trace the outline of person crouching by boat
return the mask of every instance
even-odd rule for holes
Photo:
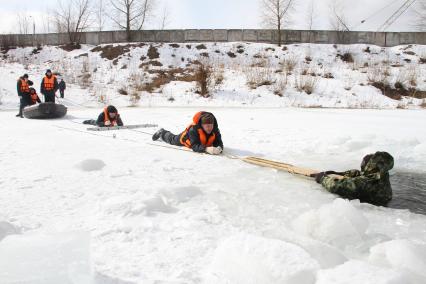
[[[41,101],[35,89],[31,87],[30,89],[29,87],[29,94],[26,99],[27,99],[27,103],[26,104],[27,106],[31,106],[37,104],[37,103],[41,103]]]
[[[85,124],[96,125],[100,127],[105,127],[122,126],[124,125],[121,119],[121,117],[116,107],[111,105],[109,106],[104,108],[103,112],[99,114],[98,119],[96,120],[87,120],[82,123]]]

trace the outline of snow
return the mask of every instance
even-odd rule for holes
[[[125,47],[129,49],[113,59],[102,58],[102,51],[92,51],[95,46],[83,45],[81,49],[67,52],[57,47],[46,46],[38,53],[34,54],[31,47],[11,50],[7,53],[6,58],[0,59],[0,74],[4,81],[1,91],[1,109],[16,107],[16,78],[27,72],[38,90],[43,74],[47,68],[60,73],[67,83],[66,102],[72,105],[98,107],[104,104],[113,104],[117,106],[202,106],[301,107],[316,108],[320,107],[333,108],[372,108],[376,109],[419,108],[425,100],[405,97],[401,100],[394,100],[385,96],[376,88],[370,85],[370,80],[387,82],[391,87],[398,81],[407,89],[412,88],[426,92],[426,64],[419,64],[419,60],[426,56],[426,47],[421,45],[407,45],[385,48],[369,45],[348,45],[298,44],[286,45],[285,49],[269,44],[238,42],[234,43],[204,43],[205,49],[197,49],[198,43],[186,43],[173,47],[168,44],[153,44],[160,54],[155,60],[163,66],[149,66],[150,59],[146,57],[150,45],[137,44],[113,44],[114,47]],[[159,76],[156,72],[182,69],[186,75],[197,61],[213,67],[214,78],[223,77],[222,83],[213,86],[210,98],[202,98],[196,92],[196,82],[174,81],[161,86],[150,93],[143,90],[143,85]],[[310,79],[315,82],[313,93],[309,94],[296,88],[299,83]],[[337,56],[346,53],[351,53],[354,62],[344,62]],[[251,81],[257,82],[270,81],[265,85],[254,88],[249,87]],[[131,96],[136,93],[142,98],[138,101],[133,102]],[[294,62],[293,70],[289,70],[285,67],[288,62]],[[118,90],[125,90],[129,95],[120,95]],[[237,56],[233,58],[228,56],[229,51]],[[277,92],[282,93],[282,98],[273,93]],[[366,52],[368,46],[370,51]]]
[[[297,232],[334,245],[338,246],[361,242],[364,235],[368,227],[368,221],[349,201],[341,199],[336,199],[330,204],[326,204],[315,210],[308,211],[296,219],[293,223],[293,227]]]
[[[316,284],[355,284],[359,283],[368,284],[395,284],[410,283],[408,279],[402,274],[389,269],[382,268],[357,260],[352,260],[334,268],[321,271],[318,274]]]
[[[104,167],[106,166],[104,162],[102,160],[96,159],[86,159],[77,164],[76,167],[83,171],[88,171],[86,172],[95,171],[99,171]]]
[[[422,243],[418,244],[406,239],[400,239],[398,240],[393,240],[378,244],[370,249],[369,261],[378,265],[387,267],[391,267],[399,271],[401,271],[409,275],[413,278],[413,283],[424,283],[426,280],[426,245]]]
[[[81,231],[90,234],[90,254],[96,283],[201,283],[208,280],[208,271],[218,270],[218,259],[224,256],[217,253],[230,237],[249,234],[247,246],[262,243],[259,260],[270,259],[262,273],[283,264],[289,255],[270,255],[269,247],[292,247],[295,257],[303,254],[311,262],[317,263],[313,280],[318,279],[315,274],[327,269],[334,269],[348,261],[371,261],[370,248],[394,240],[406,239],[418,245],[426,245],[426,217],[412,212],[345,201],[325,191],[313,181],[270,169],[256,167],[238,160],[197,154],[153,146],[150,136],[135,130],[153,133],[154,129],[123,130],[111,132],[89,132],[80,121],[97,116],[101,110],[70,107],[68,118],[53,120],[32,120],[16,118],[13,111],[0,111],[2,133],[9,135],[0,146],[1,174],[0,220],[9,224],[25,237],[29,234],[47,236]],[[340,169],[357,168],[364,154],[379,150],[387,150],[395,156],[395,171],[413,170],[420,171],[425,166],[426,152],[416,152],[406,145],[426,145],[426,134],[421,130],[426,113],[415,110],[360,110],[208,108],[217,116],[224,140],[226,152],[235,155],[254,155],[318,169]],[[175,132],[182,131],[199,108],[118,108],[126,124],[153,123]],[[421,269],[416,266],[409,270],[386,260],[384,267],[411,279],[422,278]],[[236,268],[234,274],[224,276],[246,279],[247,274]],[[86,171],[77,166],[84,162],[97,171]],[[237,261],[240,250],[234,249],[235,257],[228,260]],[[256,258],[251,250],[246,253],[248,258]],[[408,255],[406,259],[419,259]]]
[[[210,279],[205,283],[272,283],[307,284],[314,283],[315,277],[315,272],[318,268],[318,263],[313,259],[301,248],[293,244],[277,240],[263,238],[250,235],[237,235],[224,240],[215,251],[214,259],[208,272]]]
[[[88,233],[63,233],[54,235],[13,235],[9,236],[0,242],[0,283],[9,284],[15,283],[30,284],[54,284],[58,283],[71,284],[88,284],[93,283],[92,275],[90,266],[89,237]]]
[[[336,48],[323,45],[289,45],[287,50],[264,51],[270,45],[240,43],[206,44],[207,50],[188,49],[184,45],[173,50],[169,45],[158,46],[163,66],[185,67],[189,59],[196,60],[200,52],[207,52],[224,65],[224,81],[211,98],[201,98],[193,92],[194,82],[171,82],[152,94],[141,92],[141,102],[131,108],[129,98],[116,92],[133,75],[141,74],[144,82],[152,77],[139,70],[140,57],[146,54],[147,46],[133,47],[114,64],[91,51],[91,45],[69,53],[54,47],[44,47],[40,54],[31,55],[31,48],[8,51],[9,59],[0,61],[0,73],[2,77],[0,115],[2,139],[0,146],[0,275],[0,283],[28,281],[20,271],[32,271],[35,277],[49,276],[54,283],[220,283],[280,283],[425,283],[426,215],[343,200],[327,192],[310,179],[252,165],[239,160],[192,153],[154,146],[150,136],[156,129],[147,129],[89,132],[81,122],[86,119],[95,119],[107,102],[116,104],[125,124],[154,123],[175,133],[182,131],[198,110],[212,111],[217,117],[225,146],[225,153],[238,156],[257,156],[320,170],[345,170],[359,167],[364,155],[378,151],[389,151],[395,158],[394,172],[415,172],[422,175],[426,166],[426,132],[423,131],[426,112],[418,107],[422,100],[391,100],[370,86],[355,85],[350,92],[344,89],[348,79],[365,84],[367,75],[335,59]],[[241,44],[249,57],[260,52],[274,65],[284,56],[305,57],[308,51],[317,65],[321,61],[325,67],[317,72],[331,72],[336,79],[320,79],[318,92],[308,95],[291,87],[283,98],[274,95],[271,85],[252,90],[247,85],[245,53],[232,60],[225,53]],[[61,71],[69,84],[63,102],[69,108],[65,119],[35,120],[17,118],[16,78],[28,72],[38,88],[43,71],[49,67]],[[387,58],[403,63],[409,56],[413,61],[418,57],[402,53],[406,46],[384,49],[372,46],[369,56],[362,51],[366,46],[349,46],[358,61],[369,60],[379,62]],[[91,71],[92,85],[84,86],[79,77],[84,61]],[[418,88],[425,89],[424,65],[418,66]],[[77,280],[69,275],[69,269],[78,269],[84,280]],[[408,49],[422,55],[425,47],[413,46]],[[32,261],[36,256],[42,259],[40,263]],[[402,105],[409,109],[395,109]]]

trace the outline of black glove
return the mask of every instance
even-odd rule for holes
[[[326,172],[320,172],[316,174],[315,175],[315,180],[317,183],[321,183],[322,178],[326,175]]]
[[[320,172],[316,174],[310,175],[313,177],[315,177],[315,181],[318,183],[321,183],[322,178],[325,176],[333,174],[342,174],[334,171],[326,171],[324,172]]]

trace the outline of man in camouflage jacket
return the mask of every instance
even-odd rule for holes
[[[361,171],[357,170],[351,170],[341,173],[332,171],[322,172],[315,175],[315,179],[319,183],[328,191],[348,199],[358,199],[362,202],[370,203],[376,205],[385,206],[392,198],[392,189],[390,184],[388,171],[392,169],[394,164],[394,159],[388,152],[377,152],[374,154],[370,154],[364,157],[361,166]]]

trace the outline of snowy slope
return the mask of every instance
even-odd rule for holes
[[[112,103],[121,106],[137,105],[142,106],[199,106],[314,107],[345,108],[417,108],[421,104],[425,105],[424,100],[411,98],[395,100],[383,95],[380,90],[370,85],[371,82],[383,82],[392,86],[399,81],[406,89],[414,88],[420,91],[426,91],[426,63],[426,50],[426,46],[399,46],[390,48],[362,45],[325,45],[303,44],[288,45],[281,48],[274,44],[238,43],[220,43],[154,44],[158,57],[151,55],[152,59],[148,57],[150,46],[142,44],[122,44],[95,46],[84,46],[80,49],[68,52],[56,47],[45,47],[35,52],[33,48],[22,48],[10,50],[0,62],[0,74],[4,79],[1,86],[1,109],[16,107],[15,87],[16,79],[26,71],[38,86],[45,70],[49,68],[62,74],[70,88],[68,98],[75,104],[94,106]],[[161,77],[160,72],[177,72],[177,77],[187,75],[197,68],[197,61],[212,67],[214,74],[211,95],[208,99],[196,94],[196,83],[192,81],[172,79],[164,84],[156,84],[152,91],[143,87]],[[353,62],[345,62],[340,58],[346,53],[350,54]],[[303,86],[312,85],[312,93],[301,90]],[[141,97],[139,101],[132,102],[132,93]],[[130,95],[120,95],[119,90],[124,90]]]
[[[426,216],[409,212],[346,201],[326,192],[311,180],[221,157],[202,155],[152,146],[150,136],[136,131],[118,131],[114,139],[111,132],[88,133],[80,122],[86,118],[94,118],[100,109],[70,108],[66,119],[42,121],[15,118],[13,110],[0,112],[2,139],[0,146],[0,240],[0,283],[118,283],[290,283],[294,284],[351,283],[426,283]],[[426,134],[423,130],[426,113],[421,110],[326,110],[322,109],[224,108],[208,107],[218,118],[227,152],[238,156],[255,155],[319,169],[337,169],[358,168],[363,155],[378,150],[387,150],[395,156],[395,171],[407,170],[424,172],[426,165]],[[199,108],[119,108],[125,124],[156,123],[175,132],[181,131]],[[150,133],[154,129],[141,129]]]

